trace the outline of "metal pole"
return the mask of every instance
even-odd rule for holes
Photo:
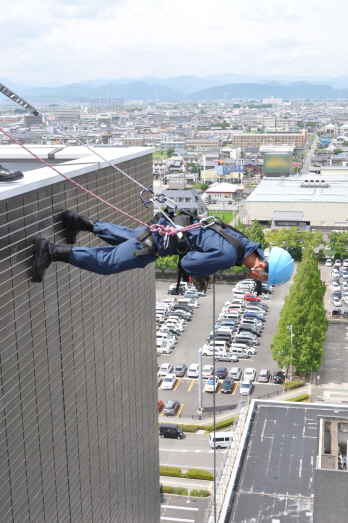
[[[203,160],[204,176],[204,184],[206,181],[206,158],[204,154],[203,156]]]
[[[201,347],[198,351],[198,366],[199,364],[198,371],[198,382],[199,380],[198,387],[198,408],[201,412],[201,410],[203,406],[202,395],[202,349]]]

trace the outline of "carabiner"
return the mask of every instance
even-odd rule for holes
[[[206,218],[204,218],[200,220],[201,227],[203,228],[207,228],[216,223],[216,217],[214,216],[209,216]],[[210,223],[209,223],[209,220],[211,220]],[[208,222],[208,223],[204,223],[207,222]]]
[[[147,187],[147,188],[142,190],[140,194],[140,198],[146,207],[147,209],[149,203],[153,203],[153,200],[155,198],[155,194],[151,188],[152,188],[152,184]],[[147,192],[153,195],[153,199],[146,200],[143,197],[143,193],[146,192]]]

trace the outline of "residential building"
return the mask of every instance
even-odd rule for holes
[[[292,145],[296,148],[303,149],[306,141],[306,131],[296,132],[297,133],[289,132],[259,133],[249,133],[237,134],[232,136],[232,145],[235,147],[259,147],[272,144],[273,145]]]

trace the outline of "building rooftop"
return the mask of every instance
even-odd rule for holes
[[[299,404],[258,400],[252,402],[247,423],[243,433],[244,443],[244,451],[235,465],[228,490],[223,513],[220,522],[235,523],[267,522],[272,523],[313,523],[314,486],[314,472],[316,465],[318,426],[318,418],[325,415],[346,416],[348,412],[347,407],[339,407],[331,405]]]
[[[326,178],[324,176],[309,174],[303,174],[282,178],[278,177],[272,178],[265,178],[255,189],[246,200],[248,203],[257,202],[284,202],[325,203],[327,202],[346,203],[348,198],[348,175],[331,175]],[[308,180],[317,180],[326,181],[329,186],[325,187],[314,186],[314,183],[305,187],[301,185]],[[348,167],[341,168],[346,169],[348,174]],[[335,167],[332,169],[338,169],[341,167]]]
[[[107,162],[103,161],[100,157],[93,153],[93,149],[111,163],[116,164],[134,159],[145,154],[151,154],[156,149],[147,147],[115,148],[111,147],[103,148],[94,148],[88,149],[82,146],[47,146],[26,144],[25,146],[48,163],[53,165],[59,171],[70,178],[76,177],[108,166]],[[38,160],[33,161],[33,156],[18,145],[0,146],[0,164],[14,170],[21,170],[25,177],[19,181],[8,183],[0,183],[0,200],[2,200],[63,181],[61,176]],[[35,168],[31,169],[34,164]]]

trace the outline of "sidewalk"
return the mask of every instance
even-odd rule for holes
[[[165,476],[160,476],[160,482],[162,485],[169,486],[186,488],[191,490],[194,489],[199,489],[211,491],[213,485],[212,481],[201,480],[195,479],[182,478]]]

